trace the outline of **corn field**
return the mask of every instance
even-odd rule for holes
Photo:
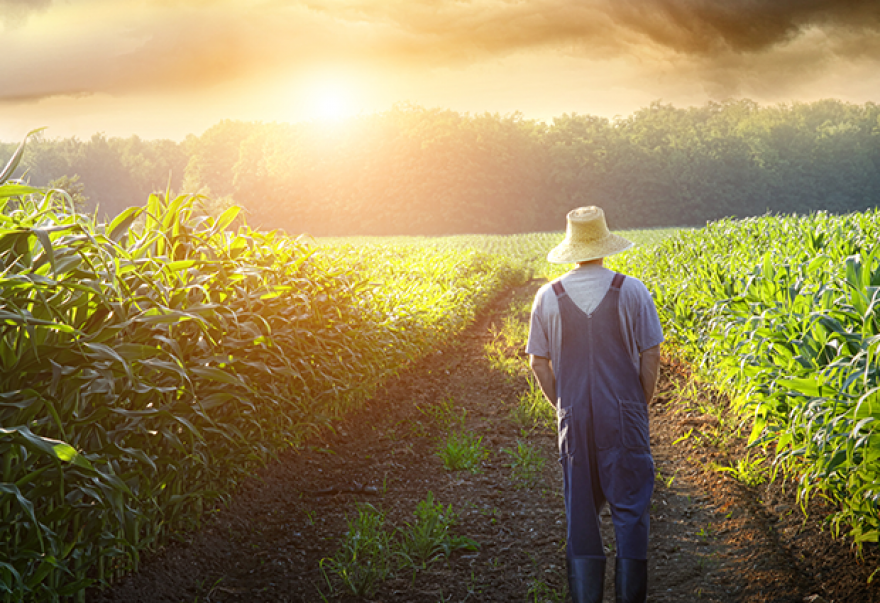
[[[750,444],[766,449],[777,470],[796,482],[801,504],[818,495],[833,502],[832,527],[836,533],[845,527],[855,543],[877,542],[880,522],[880,376],[877,363],[880,326],[880,212],[876,211],[837,217],[821,213],[803,217],[768,217],[712,223],[702,230],[676,233],[655,247],[623,256],[618,268],[641,276],[653,291],[667,336],[679,353],[698,367],[703,377],[735,396],[735,405],[752,424]]]
[[[239,211],[234,207],[218,217],[199,216],[199,197],[151,195],[146,207],[128,209],[106,226],[68,210],[62,197],[19,184],[0,185],[0,321],[0,455],[2,462],[0,545],[0,601],[82,600],[87,586],[106,583],[137,566],[141,554],[166,542],[175,532],[196,526],[205,511],[226,498],[236,483],[283,448],[297,445],[305,435],[365,399],[384,378],[459,333],[494,294],[525,274],[508,259],[473,250],[430,252],[388,246],[322,248],[273,233],[256,232],[244,226],[229,230]]]
[[[62,195],[8,181],[16,157],[0,175],[0,417],[0,510],[0,601],[82,600],[87,586],[104,584],[137,567],[141,555],[191,527],[254,469],[367,398],[383,380],[433,348],[455,339],[498,292],[533,276],[552,278],[570,267],[548,265],[543,258],[562,233],[507,236],[405,237],[308,241],[239,226],[237,207],[217,216],[203,215],[198,196],[155,195],[104,225],[74,212]],[[880,211],[845,216],[769,217],[713,223],[701,230],[622,231],[641,246],[611,260],[609,266],[641,278],[654,293],[671,349],[728,393],[752,429],[750,443],[767,451],[781,473],[796,481],[801,501],[822,495],[837,504],[831,521],[860,544],[879,540],[880,385],[876,360],[880,343]]]
[[[368,248],[373,247],[418,248],[417,253],[439,253],[453,251],[476,250],[508,258],[513,261],[531,276],[539,278],[553,279],[571,269],[571,265],[556,265],[547,263],[546,258],[548,251],[564,239],[564,231],[519,234],[515,235],[455,235],[440,237],[411,236],[322,238],[316,243],[330,248],[342,245]],[[637,248],[651,248],[673,234],[690,229],[670,228],[653,228],[615,231],[636,244]]]

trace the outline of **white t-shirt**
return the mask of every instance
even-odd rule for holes
[[[628,275],[620,288],[619,311],[623,337],[635,368],[639,369],[641,352],[660,344],[664,339],[662,329],[652,296],[641,281]],[[526,352],[531,355],[550,358],[553,366],[558,368],[561,349],[561,322],[557,297],[549,282],[541,288],[536,295],[532,309],[529,337]],[[589,315],[596,309],[609,290],[615,273],[599,264],[586,264],[577,267],[560,278],[561,283],[575,305]]]

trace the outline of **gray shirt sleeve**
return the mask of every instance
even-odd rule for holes
[[[549,331],[549,327],[546,323],[543,307],[543,295],[548,287],[545,286],[537,293],[532,307],[528,340],[526,348],[526,354],[547,358],[551,358]]]
[[[634,356],[639,354],[643,351],[658,345],[664,341],[664,335],[654,301],[650,293],[641,281],[628,276],[626,283],[630,286],[625,286],[622,292],[627,311],[623,313],[628,324],[624,330],[629,338],[628,344]]]

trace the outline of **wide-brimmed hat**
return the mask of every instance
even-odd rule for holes
[[[603,209],[594,206],[576,208],[567,214],[567,226],[565,238],[561,243],[549,252],[547,258],[549,262],[558,264],[584,262],[610,256],[630,249],[634,244],[630,241],[609,231],[605,219]]]

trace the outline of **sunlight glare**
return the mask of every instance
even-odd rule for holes
[[[354,111],[352,100],[352,92],[345,82],[337,80],[325,79],[312,85],[310,89],[310,113],[318,119],[335,121],[351,116]]]

